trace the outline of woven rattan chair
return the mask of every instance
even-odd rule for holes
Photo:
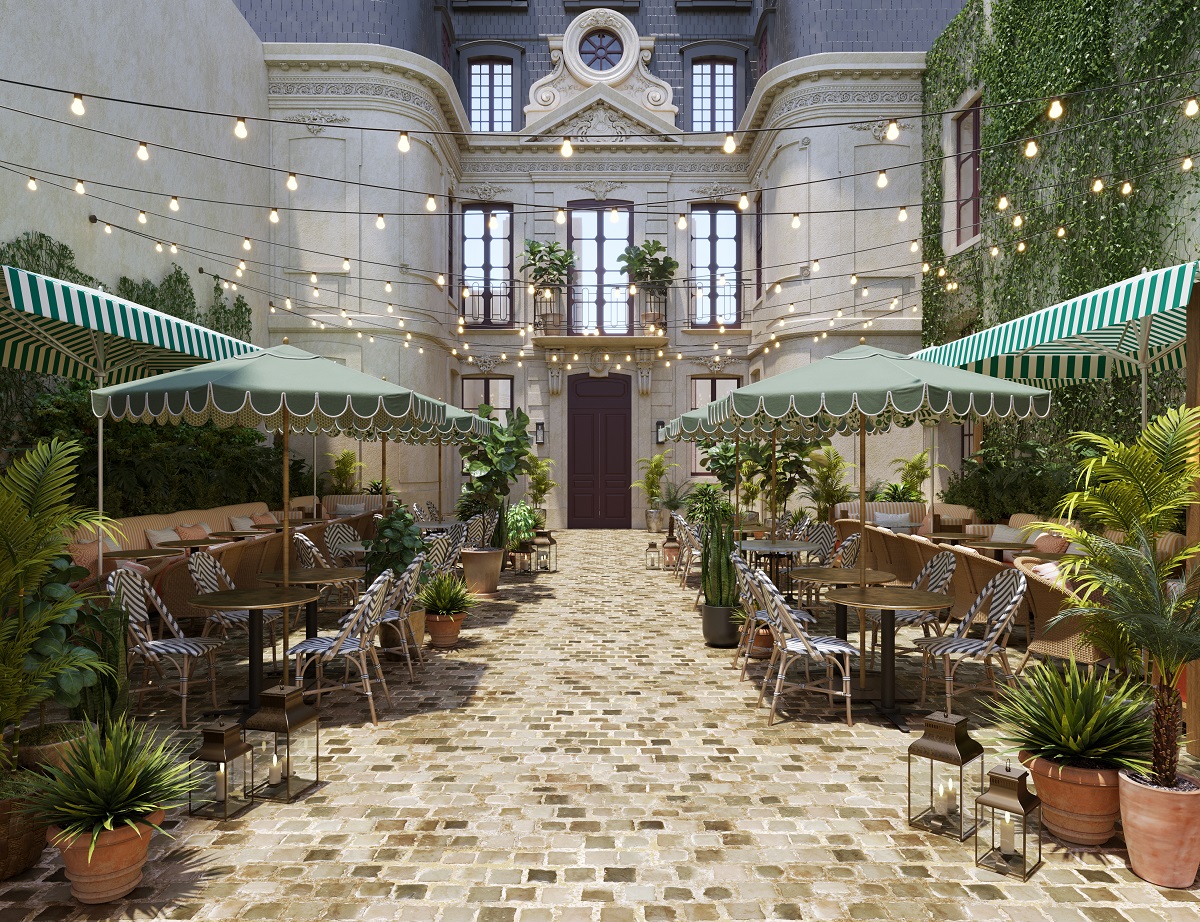
[[[219,561],[206,551],[196,550],[188,557],[187,565],[198,594],[212,593],[226,589],[237,589],[235,583]],[[246,610],[213,611],[208,615],[201,636],[207,636],[215,630],[222,639],[228,640],[229,630],[234,629],[247,634],[249,630],[250,612]],[[269,610],[262,613],[264,626],[267,630],[271,646],[272,663],[277,665],[276,640],[276,626],[282,618],[282,611]]]
[[[1014,673],[1020,676],[1031,657],[1052,658],[1066,660],[1073,659],[1079,663],[1090,665],[1098,664],[1108,658],[1104,651],[1084,639],[1082,619],[1076,615],[1058,620],[1057,616],[1067,598],[1065,587],[1034,572],[1033,568],[1044,562],[1034,558],[1018,556],[1015,560],[1015,566],[1025,574],[1027,582],[1027,600],[1030,604],[1032,619],[1030,635],[1025,654]]]
[[[953,601],[949,596],[949,588],[955,569],[956,559],[951,552],[941,552],[926,563],[909,587],[947,595],[947,607],[943,612],[931,611],[895,611],[896,634],[902,627],[921,626],[924,637],[929,637],[931,630],[938,636],[942,635],[944,628],[941,615],[951,607]],[[873,668],[878,636],[882,621],[880,611],[872,609],[868,611],[866,617],[871,629],[871,638],[869,666]]]
[[[426,559],[426,553],[417,555],[401,575],[393,583],[384,604],[384,612],[381,618],[381,625],[393,625],[400,639],[399,647],[384,647],[385,652],[394,653],[398,650],[403,653],[411,681],[415,679],[413,664],[413,650],[418,662],[423,664],[421,645],[422,638],[417,638],[411,620],[411,612],[418,595],[422,569]]]

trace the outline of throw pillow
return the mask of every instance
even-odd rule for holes
[[[158,547],[164,542],[179,540],[179,536],[177,532],[171,528],[165,529],[146,529],[145,533],[147,544],[151,547]]]
[[[210,530],[205,524],[201,523],[200,524],[176,526],[175,530],[180,540],[195,540],[204,539],[208,537]]]
[[[73,543],[68,545],[67,550],[75,564],[94,571],[98,557],[98,543],[93,541],[79,544]]]
[[[132,560],[121,560],[119,567],[131,570],[145,576],[149,576],[151,569],[148,565]]]
[[[925,516],[916,532],[916,535],[921,536],[927,536],[933,532],[932,516],[931,513]]]
[[[1014,528],[1004,525],[997,525],[993,531],[989,540],[993,542],[1008,543],[1026,543],[1026,532],[1020,529]]]
[[[275,525],[279,523],[276,517],[270,513],[258,513],[251,516],[252,525]]]
[[[1060,572],[1057,563],[1053,562],[1046,562],[1032,567],[1032,573],[1050,582],[1055,583],[1059,581]]]
[[[256,523],[251,516],[231,516],[229,520],[231,529],[237,531],[244,531],[253,530]]]
[[[1046,553],[1060,554],[1065,553],[1069,545],[1068,541],[1065,537],[1044,533],[1035,538],[1034,545],[1036,550]]]
[[[878,526],[894,530],[902,528],[906,529],[912,526],[913,523],[909,514],[902,513],[898,514],[882,513],[876,513],[874,516],[874,524]]]
[[[352,505],[346,504],[337,504],[335,508],[335,514],[339,517],[344,517],[363,514],[365,511],[365,504]]]

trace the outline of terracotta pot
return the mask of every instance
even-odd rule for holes
[[[765,628],[759,628],[755,634],[754,639],[748,654],[750,658],[757,659],[768,659],[771,655],[774,644],[771,632]]]
[[[1193,884],[1200,864],[1200,779],[1179,772],[1178,778],[1192,783],[1197,789],[1191,791],[1169,790],[1141,783],[1123,772],[1119,775],[1120,809],[1123,830],[1132,870],[1141,878],[1158,886],[1179,889],[1188,888]]]
[[[110,902],[128,894],[141,882],[151,836],[154,831],[150,823],[161,824],[165,814],[161,810],[147,817],[149,823],[139,823],[136,830],[123,826],[101,833],[89,861],[90,835],[81,835],[68,844],[65,840],[57,845],[61,853],[67,878],[72,882],[71,893],[81,903],[94,904]],[[61,834],[60,827],[51,826],[46,834],[47,840],[53,845]]]
[[[15,799],[0,800],[0,880],[6,880],[29,869],[37,863],[46,844],[46,825],[24,811],[22,802]]]
[[[40,768],[44,766],[60,768],[64,767],[64,757],[69,748],[79,739],[83,737],[83,724],[78,722],[65,722],[60,725],[72,727],[75,732],[71,737],[53,742],[37,745],[21,744],[18,753],[18,764],[25,768]]]
[[[465,613],[450,617],[444,616],[429,616],[426,620],[426,628],[430,636],[430,642],[433,647],[441,649],[453,648],[458,642],[462,624],[466,617]]]
[[[1115,769],[1087,769],[1064,765],[1022,751],[1019,755],[1020,762],[1027,767],[1034,779],[1037,793],[1041,799],[1044,824],[1049,831],[1066,842],[1084,845],[1098,845],[1107,842],[1115,833],[1115,824],[1120,815],[1119,771]]]
[[[733,622],[731,616],[733,611],[733,607],[711,606],[702,603],[701,607],[702,623],[702,633],[707,646],[721,648],[731,648],[737,645],[740,634],[740,626]]]
[[[504,551],[500,549],[462,549],[461,556],[464,578],[470,591],[477,596],[484,598],[494,598],[497,594],[498,581],[503,563]]]

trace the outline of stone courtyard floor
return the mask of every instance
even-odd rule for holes
[[[693,589],[681,590],[668,574],[642,570],[643,532],[562,532],[558,574],[504,578],[502,598],[473,612],[456,651],[429,654],[413,685],[400,663],[388,667],[394,703],[372,727],[364,701],[350,693],[334,695],[322,710],[322,739],[328,755],[323,787],[293,805],[260,804],[228,823],[169,816],[172,838],[155,836],[143,885],[126,901],[85,910],[72,902],[54,849],[30,873],[0,885],[0,922],[119,918],[404,920],[510,922],[757,919],[1040,920],[1103,922],[1200,919],[1197,891],[1160,891],[1129,872],[1119,838],[1107,849],[1076,849],[1047,840],[1046,865],[1025,885],[974,868],[972,846],[910,830],[905,817],[905,751],[912,739],[860,708],[852,729],[818,696],[797,695],[787,719],[768,729],[754,682],[738,682],[728,652],[703,646]],[[146,699],[162,727],[178,726],[175,701]],[[983,727],[990,768],[1001,755],[992,735]],[[913,688],[916,658],[907,656],[900,677]],[[227,652],[228,687],[235,683],[236,658]]]

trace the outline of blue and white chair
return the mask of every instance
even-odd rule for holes
[[[196,550],[187,559],[188,569],[198,594],[212,593],[227,589],[236,589],[236,585],[218,560],[206,551]],[[207,618],[201,636],[208,636],[214,629],[221,638],[227,640],[231,628],[247,634],[249,630],[250,612],[244,609],[212,611]],[[277,664],[276,643],[276,627],[283,615],[280,610],[267,610],[262,613],[264,626],[267,630],[271,645],[272,663]]]
[[[910,584],[910,588],[945,594],[949,594],[949,587],[956,568],[956,557],[951,551],[945,551],[937,554],[925,563],[918,575]],[[946,608],[939,611],[919,611],[903,610],[895,612],[896,634],[903,627],[921,626],[924,637],[931,637],[931,628],[935,635],[941,636],[943,632],[942,614],[953,605],[953,601],[948,595]],[[873,609],[868,611],[866,616],[871,628],[871,640],[869,664],[873,668],[878,636],[882,621],[880,611]]]

